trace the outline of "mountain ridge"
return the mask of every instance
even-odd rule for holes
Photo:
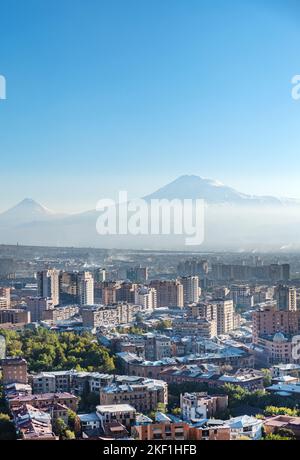
[[[181,175],[173,181],[150,194],[144,197],[146,200],[155,199],[203,199],[209,204],[222,204],[226,203],[231,204],[246,204],[257,205],[261,204],[266,205],[282,205],[283,201],[277,197],[269,196],[250,195],[238,191],[233,188],[213,179],[205,178],[195,175]]]
[[[144,198],[148,201],[153,198],[162,199],[194,199],[201,198],[206,200],[207,204],[205,211],[205,240],[200,249],[231,249],[246,250],[270,248],[274,250],[283,247],[300,247],[300,241],[298,229],[300,225],[300,200],[284,199],[273,197],[264,197],[242,193],[217,181],[196,176],[183,175]],[[86,247],[92,246],[104,248],[133,249],[149,248],[154,249],[176,249],[186,247],[182,236],[176,239],[171,235],[158,236],[148,235],[99,235],[96,230],[96,222],[100,214],[96,209],[74,214],[60,214],[48,209],[32,199],[26,198],[15,206],[0,214],[0,243],[11,244],[44,245]],[[198,249],[193,246],[189,249]]]
[[[142,198],[146,200],[155,199],[203,199],[209,204],[230,204],[273,205],[300,205],[300,200],[295,198],[280,198],[272,196],[256,195],[250,195],[239,191],[216,180],[195,175],[183,175]],[[0,223],[4,220],[12,220],[16,216],[18,212],[25,213],[29,213],[28,217],[24,222],[30,222],[30,218],[45,220],[52,218],[62,218],[77,217],[88,214],[95,210],[88,210],[74,214],[61,213],[51,210],[38,202],[31,198],[24,198],[23,200],[0,214]]]

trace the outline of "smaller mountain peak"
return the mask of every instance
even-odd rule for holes
[[[1,221],[8,221],[12,222],[21,223],[46,219],[50,218],[55,214],[50,210],[31,198],[25,198],[17,204],[0,215]]]
[[[21,201],[14,207],[19,208],[27,208],[31,209],[32,208],[46,211],[46,208],[43,206],[38,202],[31,198],[26,198]]]

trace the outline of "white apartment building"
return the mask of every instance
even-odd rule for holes
[[[144,311],[148,311],[150,312],[156,309],[157,307],[157,296],[156,289],[152,288],[142,287],[135,291],[135,304],[140,305]]]
[[[229,332],[234,329],[234,309],[233,300],[215,300],[211,303],[217,306],[217,335],[225,334]]]
[[[198,301],[201,294],[201,290],[199,286],[199,277],[197,276],[189,276],[187,277],[181,277],[180,281],[183,287],[183,293],[184,303],[186,304],[199,302]]]
[[[84,272],[78,275],[78,296],[80,305],[93,305],[94,303],[94,280],[93,275],[89,272]]]
[[[37,273],[38,297],[51,299],[54,306],[59,305],[59,271],[55,269],[48,269]]]

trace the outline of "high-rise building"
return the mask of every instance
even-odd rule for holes
[[[300,330],[300,311],[290,310],[278,310],[274,308],[267,308],[253,312],[252,316],[253,324],[253,338],[254,342],[257,342],[258,337],[266,336],[271,337],[277,333],[281,333],[287,336],[291,336],[299,334]]]
[[[212,300],[212,304],[216,305],[217,309],[217,335],[225,334],[229,332],[234,329],[234,308],[232,300],[225,300]]]
[[[299,341],[294,342],[294,339],[298,337],[300,332],[300,310],[280,310],[270,307],[253,312],[253,342],[255,345],[255,357],[257,364],[269,366],[275,364],[280,364],[299,363],[300,361],[298,350],[299,346]]]
[[[232,285],[230,289],[230,297],[233,301],[235,306],[236,306],[249,309],[253,307],[254,305],[254,298],[248,285]]]
[[[275,298],[277,302],[277,309],[280,310],[287,310],[296,311],[297,309],[296,289],[292,287],[281,285],[280,285],[276,287],[275,294]]]
[[[124,282],[116,289],[116,301],[119,302],[123,302],[134,303],[135,301],[135,293],[138,286],[135,284]]]
[[[78,275],[78,294],[79,304],[82,305],[93,305],[94,303],[94,280],[93,275],[89,272],[83,272]]]
[[[27,308],[25,309],[30,313],[30,317],[32,322],[38,322],[42,320],[44,311],[53,309],[54,307],[53,302],[51,298],[33,297],[28,297],[26,301]]]
[[[190,315],[194,318],[202,318],[206,319],[210,321],[213,320],[217,320],[217,305],[213,303],[205,302],[201,302],[196,304],[191,305],[190,311]]]
[[[5,297],[0,297],[0,309],[5,309],[9,308],[8,301],[9,300]]]
[[[54,306],[59,305],[59,271],[54,269],[48,269],[37,273],[38,297],[51,299]]]
[[[208,273],[208,268],[209,268],[207,260],[201,260],[194,258],[193,259],[187,260],[179,263],[177,267],[177,271],[180,276],[198,276],[202,278],[206,276]]]
[[[290,265],[288,264],[284,264],[280,267],[282,267],[282,280],[284,281],[288,281],[290,278]]]
[[[107,274],[106,269],[102,268],[97,268],[95,272],[95,281],[98,282],[102,282],[106,281]]]
[[[135,283],[145,283],[148,279],[148,268],[139,266],[140,267],[135,267],[127,270],[127,278],[131,281]]]
[[[157,294],[155,288],[141,287],[135,291],[135,298],[134,303],[142,306],[143,310],[148,311],[152,311],[156,309],[157,305]]]
[[[78,272],[61,272],[59,276],[59,281],[60,303],[65,305],[78,303]]]
[[[212,270],[210,275],[212,279],[222,281],[237,281],[260,280],[270,281],[273,282],[288,281],[290,274],[290,266],[287,264],[279,265],[281,264],[260,265],[226,264],[222,263],[212,264]]]
[[[184,306],[183,293],[183,288],[182,284],[178,281],[171,280],[165,281],[154,280],[150,282],[150,287],[156,289],[157,295],[157,307],[182,307]]]
[[[100,303],[104,305],[111,305],[116,303],[117,301],[117,289],[120,287],[113,281],[105,281],[101,283],[97,283],[97,298],[101,299]]]
[[[183,291],[184,303],[186,304],[198,302],[201,290],[200,291],[199,284],[199,280],[198,276],[188,276],[186,277],[181,277],[180,281],[183,287]]]
[[[0,287],[0,298],[5,299],[6,299],[6,307],[4,308],[10,308],[11,297],[10,296],[11,292],[10,288],[6,287]]]

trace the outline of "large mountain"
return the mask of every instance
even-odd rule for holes
[[[236,191],[236,190],[217,181],[200,177],[195,175],[183,175],[172,182],[166,185],[155,192],[145,197],[145,199],[166,199],[170,200],[175,199],[204,199],[209,204],[217,204],[252,205],[256,206],[265,205],[281,205],[283,204],[281,200],[277,198],[269,196],[252,196]]]
[[[185,237],[176,235],[153,236],[129,235],[112,235],[100,236],[96,230],[96,223],[100,213],[94,210],[72,215],[61,215],[47,209],[33,200],[27,199],[0,215],[0,243],[13,244],[72,246],[132,249],[153,249],[230,250],[277,250],[281,248],[300,249],[300,205],[298,200],[285,200],[273,197],[251,196],[237,191],[216,181],[192,175],[193,176],[182,176],[144,198],[148,201],[152,199],[195,199],[200,198],[206,201],[204,224],[205,231],[203,244],[198,247],[185,247]]]

